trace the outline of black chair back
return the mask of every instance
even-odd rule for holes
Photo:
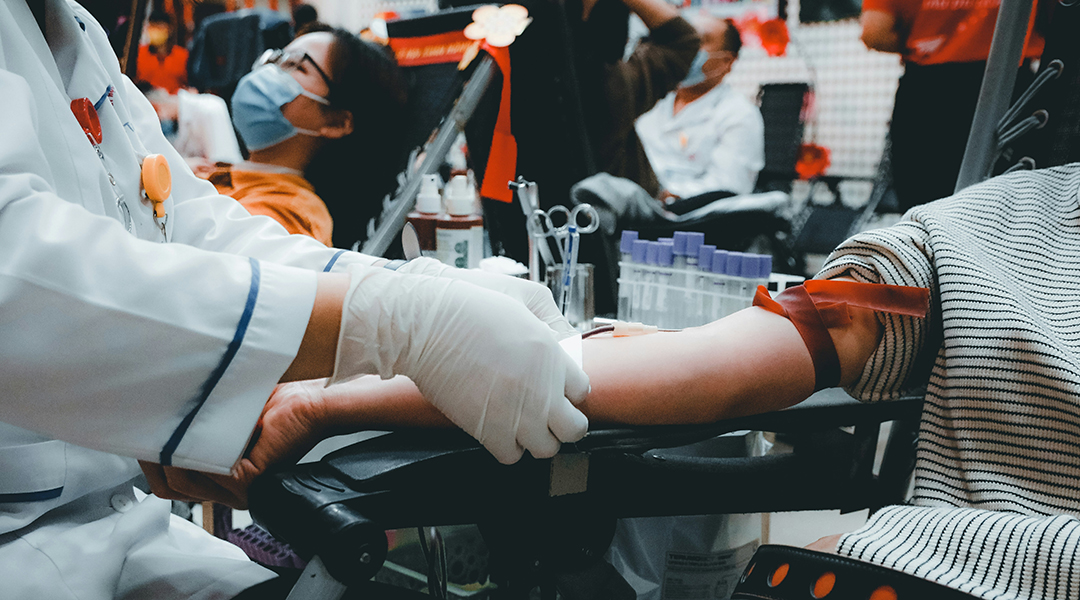
[[[756,187],[757,191],[770,191],[775,190],[790,191],[792,181],[799,177],[795,169],[804,132],[803,114],[811,87],[806,83],[775,83],[763,85],[759,90],[758,97],[764,128],[765,165],[759,174]]]

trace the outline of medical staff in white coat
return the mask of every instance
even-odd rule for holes
[[[227,474],[242,453],[267,398],[278,381],[326,376],[337,382],[367,373],[410,376],[430,401],[507,463],[526,451],[543,457],[583,435],[588,423],[572,404],[588,392],[588,377],[558,348],[557,338],[569,330],[541,286],[413,262],[395,271],[380,266],[380,259],[327,248],[304,236],[290,236],[270,218],[249,216],[240,205],[193,176],[163,137],[152,106],[120,72],[103,29],[77,4],[63,0],[0,0],[0,599],[229,598],[273,575],[247,560],[239,550],[170,515],[170,503],[153,497],[137,502],[131,486],[139,471],[136,460]],[[142,169],[163,156],[172,172],[171,190],[154,183],[162,165],[144,179]]]
[[[725,191],[735,194],[752,193],[759,171],[764,167],[764,125],[759,109],[739,92],[722,81],[731,69],[741,47],[739,33],[731,21],[707,15],[696,15],[691,21],[701,37],[701,47],[687,76],[677,89],[670,93],[636,121],[635,126],[645,152],[662,188],[661,199],[693,197],[708,192]]]

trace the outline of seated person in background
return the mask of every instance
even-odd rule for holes
[[[250,154],[248,161],[235,165],[219,165],[200,174],[214,183],[219,192],[239,200],[252,214],[263,214],[277,219],[292,233],[306,234],[328,245],[347,248],[362,237],[368,219],[380,211],[382,196],[392,191],[402,154],[395,133],[401,122],[405,96],[404,82],[392,58],[380,48],[341,29],[326,29],[301,36],[240,80],[232,99],[233,121]]]
[[[650,111],[637,120],[637,132],[662,189],[659,198],[669,204],[681,198],[688,198],[708,192],[727,192],[733,195],[752,192],[759,171],[764,165],[764,127],[760,111],[739,92],[723,82],[737,57],[742,44],[739,32],[731,20],[700,14],[691,20],[701,39],[701,47],[687,77]]]
[[[705,422],[791,406],[818,389],[839,385],[863,401],[889,401],[926,386],[911,504],[882,508],[858,531],[831,540],[838,553],[900,570],[987,598],[1069,598],[1080,583],[1080,503],[1076,484],[1080,476],[1080,346],[1076,333],[1080,276],[1074,266],[1080,243],[1076,212],[1080,163],[1056,168],[1003,175],[946,199],[912,209],[901,222],[889,228],[862,233],[843,243],[830,257],[818,277],[910,288],[813,281],[777,296],[785,308],[804,292],[830,320],[809,334],[786,317],[789,313],[761,295],[752,307],[708,325],[679,332],[627,338],[593,338],[583,341],[583,364],[593,386],[582,408],[592,421],[641,424]],[[212,494],[237,500],[250,477],[282,457],[293,457],[320,436],[357,428],[440,424],[446,421],[426,403],[409,380],[364,378],[336,388],[305,382],[279,387],[262,418],[262,434],[248,458],[241,460],[238,480],[174,478],[191,495]],[[869,303],[852,293],[906,293],[924,287],[921,308],[902,313],[879,297]],[[842,318],[825,305],[838,299],[849,303]],[[172,485],[167,473],[151,473],[157,489]]]
[[[575,29],[577,68],[586,125],[599,171],[633,180],[654,195],[660,190],[634,129],[634,120],[650,109],[684,78],[699,47],[698,37],[691,26],[678,15],[677,9],[663,0],[583,0],[582,21]],[[649,30],[649,35],[640,41],[629,58],[622,60],[628,36],[628,10],[638,16]]]
[[[139,46],[136,81],[146,83],[155,88],[159,88],[174,96],[180,89],[187,86],[187,70],[188,50],[176,44],[175,28],[171,17],[162,10],[154,10],[148,18],[147,33],[149,44]]]

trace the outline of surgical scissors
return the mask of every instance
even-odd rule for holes
[[[566,263],[568,258],[567,249],[570,233],[585,234],[595,232],[599,226],[599,217],[597,211],[589,204],[580,204],[571,209],[561,205],[554,206],[547,211],[536,209],[531,213],[528,222],[528,229],[531,235],[539,240],[543,244],[547,243],[546,238],[554,238],[560,253],[561,262]],[[555,215],[563,215],[561,220],[565,219],[561,225],[555,225]],[[579,219],[582,214],[586,215],[588,222],[582,225]]]
[[[549,237],[555,238],[563,266],[563,278],[560,308],[565,317],[568,308],[574,276],[576,271],[580,234],[595,232],[599,226],[599,217],[597,212],[590,204],[580,204],[571,209],[561,205],[554,206],[546,212],[539,209],[534,210],[529,217],[527,227],[531,235],[536,238],[542,249],[547,246]],[[553,216],[561,213],[566,219],[562,225],[556,225]],[[588,218],[587,224],[581,225],[580,216],[583,212]]]

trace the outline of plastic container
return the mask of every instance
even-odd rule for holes
[[[428,257],[436,257],[436,232],[439,215],[442,211],[442,201],[438,187],[438,174],[430,174],[424,176],[417,198],[415,209],[407,215],[407,222],[411,223],[416,229],[422,255]]]
[[[483,218],[475,213],[476,199],[475,189],[470,184],[467,176],[457,175],[452,178],[445,191],[446,213],[439,216],[436,222],[436,251],[438,260],[448,265],[460,268],[478,268],[483,255]]]

